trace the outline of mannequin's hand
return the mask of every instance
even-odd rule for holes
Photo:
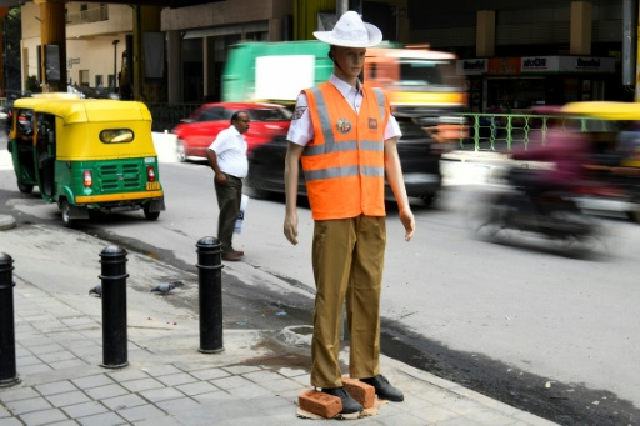
[[[410,210],[406,210],[399,213],[400,220],[403,225],[405,229],[405,240],[409,242],[415,231],[415,218]]]
[[[297,229],[298,223],[298,217],[296,212],[291,214],[286,214],[284,224],[284,232],[285,236],[289,242],[293,245],[297,245],[297,239],[298,233]]]

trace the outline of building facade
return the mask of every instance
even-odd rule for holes
[[[132,33],[132,11],[130,6],[122,5],[110,5],[98,3],[68,2],[66,6],[66,59],[67,71],[66,80],[67,84],[87,86],[93,88],[110,88],[114,90],[118,87],[117,76],[121,69],[122,53],[125,49],[125,36]],[[22,90],[29,90],[28,81],[41,83],[42,77],[39,67],[40,23],[40,7],[32,2],[22,5]],[[118,41],[114,47],[114,40]]]

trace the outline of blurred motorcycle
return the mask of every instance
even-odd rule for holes
[[[540,236],[547,239],[559,242],[566,246],[573,246],[591,249],[602,234],[601,226],[596,219],[585,214],[576,201],[577,197],[589,191],[589,187],[576,187],[570,190],[566,188],[548,190],[534,196],[530,195],[514,176],[527,171],[520,168],[507,167],[504,171],[503,181],[507,184],[482,191],[470,210],[468,218],[472,231],[478,237],[484,240],[499,240],[509,235],[506,231],[519,231]]]

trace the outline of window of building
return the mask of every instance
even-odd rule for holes
[[[103,76],[101,75],[96,75],[95,78],[95,87],[102,87],[103,85]]]
[[[79,71],[80,77],[80,85],[86,86],[90,86],[90,71],[88,70],[81,70]]]
[[[88,10],[88,6],[87,4],[83,4],[81,5],[80,6],[80,11],[84,11]]]
[[[110,87],[115,87],[116,85],[115,76],[113,75],[108,75],[109,88]]]

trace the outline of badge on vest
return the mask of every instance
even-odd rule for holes
[[[337,121],[336,126],[337,129],[340,133],[345,134],[349,132],[351,130],[352,126],[350,122],[350,121],[345,118],[342,118]]]
[[[377,121],[375,118],[369,117],[368,121],[368,125],[370,130],[377,130]]]

